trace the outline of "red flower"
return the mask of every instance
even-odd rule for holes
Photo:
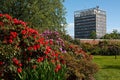
[[[4,14],[7,19],[12,20],[12,17],[10,15],[6,14]]]
[[[56,56],[55,60],[58,61],[59,60]]]
[[[15,25],[20,24],[19,21],[18,19],[17,21],[16,17],[14,20],[13,18],[13,21]]]
[[[0,14],[0,17],[4,16],[2,15],[4,14]]]
[[[54,44],[53,43],[53,40],[51,38],[49,41],[50,45]]]
[[[39,57],[37,60],[37,62],[41,62],[45,59],[43,57]]]
[[[50,53],[47,51],[44,52],[46,55]]]
[[[60,69],[61,68],[60,64],[57,64],[56,68]]]
[[[18,37],[17,36],[17,33],[15,32],[10,32],[10,35],[14,38]]]
[[[9,39],[13,39],[13,38],[10,34]]]
[[[4,62],[0,61],[0,65],[3,65],[3,63]]]
[[[27,48],[29,51],[33,49],[32,48],[31,46]]]
[[[14,40],[10,39],[7,41],[11,44],[13,41]]]
[[[35,40],[36,36],[36,35],[34,35],[33,37]]]
[[[36,46],[38,50],[40,47],[40,45],[38,44]]]
[[[36,50],[40,48],[40,46],[41,45],[37,44],[33,46],[33,49]]]
[[[32,60],[30,59],[32,58],[28,57],[28,61]]]
[[[63,59],[59,61],[62,62],[60,63],[65,64],[65,61]]]
[[[22,30],[21,32],[24,36],[27,32],[26,30]]]
[[[2,22],[0,22],[0,26],[4,26],[4,23]]]
[[[16,25],[20,25],[20,24],[24,26],[25,27],[26,27],[26,23],[21,20],[17,20],[16,18],[14,19],[13,20],[14,24]]]
[[[17,68],[17,72],[20,73],[22,72],[22,68]]]
[[[44,42],[44,38],[39,38],[37,42],[39,42],[41,44],[45,43]]]
[[[50,53],[51,49],[50,46],[46,46],[46,49],[44,53],[46,54],[46,55]]]
[[[58,64],[55,69],[55,72],[58,72],[61,68],[60,64]]]
[[[22,65],[20,62],[19,66],[21,67]]]
[[[28,28],[28,32],[34,34],[38,34],[38,31],[35,30],[31,28]]]
[[[19,63],[19,61],[15,58],[11,59],[13,60],[14,64],[18,65]]]
[[[45,45],[47,45],[49,41],[45,41]]]
[[[34,50],[37,50],[37,48],[35,44],[33,47]]]
[[[58,53],[55,53],[55,56],[58,57]]]
[[[22,21],[21,20],[21,24],[25,27],[26,27],[27,23],[26,23]]]

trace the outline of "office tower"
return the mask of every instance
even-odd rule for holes
[[[92,35],[95,35],[96,38],[100,38],[106,34],[106,12],[100,9],[99,9],[98,5],[97,7],[83,10],[77,11],[74,12],[74,30],[75,38],[86,39],[88,39],[92,37]]]

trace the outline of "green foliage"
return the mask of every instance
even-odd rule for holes
[[[84,50],[94,55],[120,55],[120,43],[118,40],[117,42],[113,41],[100,41],[99,44],[94,45],[87,43],[81,43],[82,45],[81,46],[83,49]]]
[[[120,34],[117,30],[113,30],[113,32],[109,34],[106,34],[106,35],[101,38],[103,39],[120,39]]]
[[[65,24],[66,24],[65,15],[65,9],[63,5],[64,0],[9,0],[11,1],[6,0],[2,0],[1,2],[0,0],[0,13],[5,14],[9,14],[15,18],[20,19],[18,20],[22,20],[28,22],[30,22],[28,23],[34,25],[34,27],[39,27],[46,28],[46,27],[50,29],[59,30],[64,30]],[[64,25],[61,25],[62,24]]]
[[[96,54],[100,54],[98,53],[100,52],[96,53],[98,51],[96,47],[96,45],[94,45],[87,43],[81,43],[81,45],[82,49],[88,53],[93,54],[91,55]]]
[[[97,45],[100,45],[101,49],[101,51],[99,53],[102,55],[120,55],[120,43],[119,42],[115,43],[117,42],[114,42],[110,41],[112,42],[108,41],[109,42],[104,41],[102,42],[101,42]]]
[[[94,31],[92,31],[90,35],[91,40],[92,39],[96,39],[96,32]]]
[[[93,61],[84,59],[77,58],[77,56],[74,56],[69,54],[65,54],[65,57],[68,69],[67,74],[66,73],[67,80],[93,80],[94,79],[93,74],[95,74],[98,70],[98,66],[95,64],[91,62]]]
[[[80,45],[80,40],[78,39],[74,39],[69,35],[68,35],[65,33],[61,32],[61,36],[64,40],[74,44],[76,45]]]
[[[70,46],[69,43],[65,43],[66,48],[65,46],[66,51],[70,54],[64,54],[64,57],[63,57],[66,62],[67,71],[66,76],[67,80],[83,80],[81,79],[86,80],[93,80],[93,74],[95,74],[98,70],[98,66],[96,64],[92,63],[91,59],[92,61],[92,56],[87,54],[86,53],[83,49],[82,51],[82,47],[81,49],[78,45],[71,44]]]
[[[32,69],[28,67],[27,69],[23,69],[23,72],[19,74],[18,73],[18,77],[17,80],[49,80],[47,79],[52,80],[65,80],[65,77],[66,69],[65,65],[61,65],[61,67],[63,67],[60,71],[56,73],[54,70],[55,69],[55,65],[52,63],[48,63],[48,61],[45,61],[39,64],[34,65],[34,69]]]

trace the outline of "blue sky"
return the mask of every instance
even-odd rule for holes
[[[74,11],[79,10],[87,9],[92,8],[98,6],[99,6],[99,8],[105,11],[106,11],[107,19],[107,23],[105,24],[107,24],[106,28],[107,26],[107,33],[109,33],[113,31],[113,29],[117,29],[120,33],[120,0],[65,0],[64,6],[65,6],[67,12],[66,14],[66,18],[68,25],[66,29],[69,35],[70,34],[72,36],[74,36]]]

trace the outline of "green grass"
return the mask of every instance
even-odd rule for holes
[[[119,57],[118,55],[116,60],[114,56],[94,56],[94,60],[93,61],[99,65],[100,69],[98,73],[96,74],[95,75],[95,79],[98,80],[120,80],[120,55]]]

